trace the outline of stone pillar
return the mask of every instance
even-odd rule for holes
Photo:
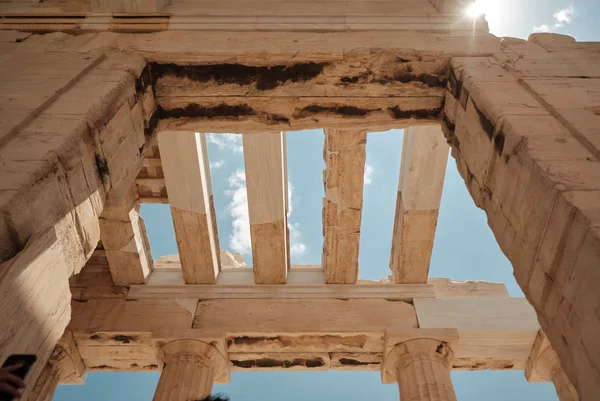
[[[387,358],[391,367],[390,372],[394,372],[399,388],[401,401],[457,401],[450,376],[451,364],[454,354],[446,342],[430,339],[415,339],[396,345]]]
[[[164,358],[164,367],[154,396],[153,401],[189,401],[200,400],[211,394],[214,379],[222,374],[226,366],[224,356],[210,344],[197,340],[176,340],[163,346],[162,351]]]

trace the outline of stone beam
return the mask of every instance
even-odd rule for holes
[[[100,235],[105,255],[109,265],[114,285],[126,286],[133,284],[143,284],[153,268],[153,262],[144,222],[139,213],[140,206],[136,189],[132,188],[126,195],[124,199],[115,200],[109,191],[103,212],[100,218]]]
[[[477,281],[469,281],[459,282],[446,278],[428,278],[427,283],[434,285],[435,297],[438,298],[451,298],[456,297],[460,298],[481,297],[509,297],[508,291],[504,283]]]
[[[220,268],[219,255],[219,246],[207,149],[205,135],[191,132],[159,132],[158,141],[166,183],[169,190],[169,200],[181,263],[184,278],[187,283],[215,283]]]
[[[460,340],[454,349],[457,359],[475,361],[487,357],[491,357],[498,361],[504,361],[505,366],[524,369],[530,351],[533,345],[539,327],[534,311],[524,298],[501,298],[449,298],[445,299],[431,298],[422,298],[414,299],[415,308],[419,322],[419,327],[425,329],[434,329],[451,328],[457,330]]]
[[[411,127],[404,132],[401,163],[390,262],[394,283],[426,283],[428,275],[436,228],[448,156],[448,148],[443,134],[439,126]]]
[[[592,111],[595,104],[594,90],[600,81],[600,65],[593,57],[593,53],[581,49],[572,41],[572,54],[567,58],[559,52],[549,52],[534,43],[511,40],[502,51],[487,59],[455,59],[449,81],[443,118],[444,130],[459,170],[476,204],[485,210],[489,223],[501,248],[513,265],[515,278],[536,311],[540,323],[560,361],[562,367],[582,399],[593,399],[600,390],[600,343],[594,333],[600,332],[600,322],[594,317],[599,304],[597,290],[600,280],[597,270],[590,267],[600,265],[600,224],[598,209],[600,202],[600,164],[596,147],[592,147],[596,134],[589,126],[597,123],[598,118]],[[591,78],[584,83],[573,76],[574,72]],[[548,46],[552,39],[561,36],[549,36],[543,43]],[[513,57],[520,54],[522,64]],[[565,46],[565,40],[559,40],[560,46]]]
[[[402,128],[419,124],[436,124],[443,104],[443,98],[435,96],[411,98],[411,97],[380,98],[376,101],[367,97],[302,97],[296,98],[256,97],[224,97],[175,96],[157,98],[158,105],[156,117],[160,120],[159,130],[170,131],[193,131],[201,129],[208,132],[231,132],[231,119],[235,117],[237,130],[246,133],[253,133],[324,128],[357,129]]]
[[[361,280],[358,284],[351,286],[325,284],[324,270],[320,266],[306,265],[291,265],[288,273],[286,285],[255,285],[253,268],[248,266],[228,268],[223,267],[217,278],[216,285],[189,285],[184,282],[179,260],[166,262],[163,258],[155,261],[155,268],[150,275],[146,284],[127,287],[113,285],[107,261],[102,250],[97,250],[81,273],[71,278],[70,286],[73,299],[84,300],[96,298],[126,298],[137,299],[148,298],[249,299],[334,299],[338,298],[361,299],[369,298],[373,299],[408,300],[415,298],[473,298],[508,297],[508,293],[504,284],[479,281],[456,282],[446,278],[429,279],[428,284],[394,284]]]
[[[277,133],[243,134],[243,145],[247,196],[252,252],[254,275],[255,282],[259,284],[280,284],[285,283],[289,264],[289,238],[287,222],[287,179],[285,162],[287,149],[285,147],[285,132]]]
[[[148,14],[161,12],[166,5],[170,3],[170,0],[91,0],[90,3],[92,12],[101,13],[128,13]]]
[[[240,369],[267,368],[317,368],[325,366],[347,369],[381,366],[384,350],[402,342],[417,338],[435,338],[446,339],[450,331],[460,334],[459,339],[451,343],[456,357],[452,366],[457,369],[523,369],[538,329],[529,330],[536,321],[524,322],[528,313],[533,316],[528,305],[521,300],[505,299],[504,303],[479,302],[482,299],[464,299],[463,309],[449,312],[445,322],[447,327],[422,328],[427,322],[427,317],[415,301],[416,307],[406,302],[377,299],[281,299],[276,302],[266,299],[233,299],[213,300],[183,299],[175,300],[162,297],[153,299],[90,299],[86,302],[73,302],[73,317],[69,327],[73,332],[87,369],[93,371],[160,371],[159,353],[161,344],[183,338],[210,338],[220,352],[237,362]],[[434,308],[443,306],[448,299],[431,299]],[[293,361],[292,355],[304,354],[306,361]],[[328,354],[318,363],[316,354]],[[477,311],[473,316],[469,316],[469,308]],[[390,382],[390,378],[384,375],[384,382]],[[524,346],[526,336],[530,348]],[[308,354],[315,354],[315,358],[308,358]],[[510,321],[518,322],[511,327]]]
[[[325,192],[325,197],[323,201],[323,228],[324,238],[322,259],[325,272],[325,279],[328,284],[354,284],[358,279],[358,263],[363,194],[363,189],[367,134],[366,131],[344,131],[328,128],[325,132],[325,140],[323,154],[325,162],[325,169],[323,173]]]

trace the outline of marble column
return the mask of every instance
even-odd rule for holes
[[[457,401],[450,375],[453,353],[446,342],[430,339],[415,339],[396,345],[388,357],[393,365],[392,368],[398,383],[401,401]]]
[[[162,351],[164,358],[164,367],[154,396],[153,401],[191,401],[200,400],[211,394],[213,382],[225,369],[225,360],[219,351],[210,344],[197,340],[176,340],[163,346]]]

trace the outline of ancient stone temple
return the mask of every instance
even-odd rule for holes
[[[0,2],[0,363],[13,353],[35,353],[38,357],[24,400],[50,400],[57,384],[83,382],[86,371],[161,371],[154,401],[185,401],[209,395],[213,383],[227,383],[231,371],[268,369],[381,370],[383,383],[398,383],[402,400],[457,400],[450,377],[451,369],[522,369],[529,381],[553,381],[561,400],[598,400],[600,389],[600,43],[580,43],[568,36],[534,33],[527,41],[490,35],[485,18],[465,18],[466,0],[46,0],[42,2],[11,0]],[[449,147],[472,198],[484,212],[501,248],[511,262],[526,299],[509,297],[503,284],[427,278]],[[383,284],[357,280],[366,132],[405,128],[390,265],[391,279]],[[320,266],[290,266],[287,206],[286,130],[325,129],[324,157],[323,258]],[[220,249],[205,135],[209,131],[242,133],[254,267]],[[169,203],[180,255],[153,261],[139,207],[144,202]]]

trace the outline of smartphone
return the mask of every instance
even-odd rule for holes
[[[8,357],[2,366],[5,367],[22,364],[22,367],[18,369],[11,372],[11,374],[19,377],[24,380],[29,371],[37,359],[36,355],[30,354],[13,354]],[[12,401],[13,397],[7,394],[0,393],[0,401]]]

